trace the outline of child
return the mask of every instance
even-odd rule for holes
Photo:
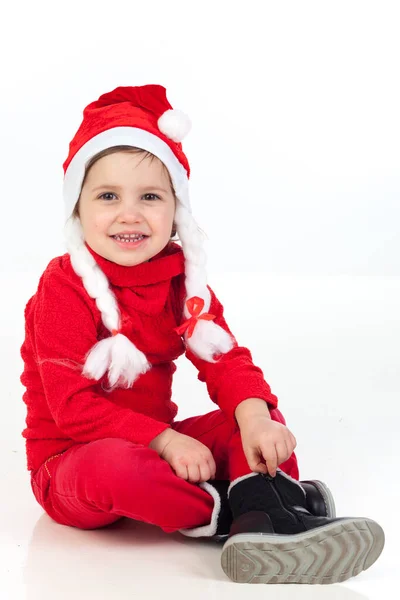
[[[188,190],[189,165],[180,143],[190,128],[189,118],[169,105],[164,86],[147,85],[135,87],[118,87],[87,106],[64,165],[65,234],[67,253],[50,261],[25,309],[26,333],[21,350],[27,415],[24,435],[33,495],[49,516],[58,523],[83,529],[102,528],[124,516],[156,525],[166,531],[224,541],[221,560],[223,570],[232,581],[259,583],[332,583],[348,579],[373,565],[384,547],[384,533],[378,524],[367,518],[336,518],[334,502],[328,488],[320,481],[299,482],[294,436],[288,428],[260,368],[254,365],[249,349],[238,345],[223,316],[223,307],[207,283],[202,237],[191,213]],[[177,406],[170,399],[174,362],[183,352],[196,368],[218,410],[176,422]],[[182,247],[171,240],[178,232]]]

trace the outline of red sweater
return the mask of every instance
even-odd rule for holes
[[[122,438],[145,446],[173,422],[178,410],[177,406],[171,399],[173,374],[176,369],[175,360],[184,353],[199,371],[198,379],[206,383],[210,398],[233,420],[236,406],[247,397],[263,398],[273,410],[277,405],[277,399],[264,379],[261,369],[254,365],[248,349],[237,344],[214,365],[195,356],[173,329],[186,320],[183,315],[184,289],[184,257],[181,247],[175,243],[170,243],[148,262],[131,267],[121,266],[102,257],[86,246],[109,280],[121,311],[123,332],[146,356],[153,367],[136,380],[130,389],[116,389],[109,393],[104,390],[108,383],[107,372],[99,382],[84,377],[80,371],[86,354],[98,340],[111,335],[102,323],[100,313],[93,299],[89,297],[79,276],[74,272],[68,254],[54,258],[47,266],[40,279],[36,292],[25,307],[25,339],[20,351],[25,365],[20,380],[26,388],[23,399],[27,406],[26,428],[22,432],[26,445],[28,470],[37,469],[48,457],[62,452],[77,443],[85,443],[108,437]],[[223,316],[223,307],[209,287],[212,298],[209,312],[216,315],[215,323],[231,333]]]

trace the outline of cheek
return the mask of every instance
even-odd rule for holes
[[[92,215],[87,215],[88,217],[86,221],[86,226],[87,230],[93,233],[103,233],[108,231],[110,227],[110,223],[112,223],[112,220],[109,215],[102,213],[92,212]]]
[[[109,228],[110,224],[113,220],[109,216],[102,214],[100,215],[96,215],[96,217],[94,221],[94,226],[97,231],[102,232],[107,231]]]
[[[175,213],[175,209],[174,206],[165,206],[162,210],[161,209],[155,217],[158,223],[168,227],[172,224]]]
[[[157,228],[158,230],[168,232],[172,226],[173,220],[173,213],[167,212],[163,212],[162,214],[158,215],[156,219],[154,220],[153,221],[153,226]]]

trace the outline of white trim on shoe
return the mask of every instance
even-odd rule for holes
[[[300,488],[306,498],[306,492],[302,486],[301,485],[299,481],[293,478],[286,473],[280,469],[278,467],[277,472],[278,473],[283,476],[287,479],[291,481],[293,483],[297,484]]]
[[[253,472],[250,473],[243,476],[239,477],[231,482],[228,488],[228,492],[227,493],[229,499],[230,492],[232,487],[236,484],[248,478],[259,475],[259,473]]]
[[[304,489],[301,485],[299,481],[293,478],[283,471],[281,469],[277,468],[277,473],[278,473],[297,485],[301,490],[305,497],[306,497],[306,493]],[[260,474],[256,472],[252,472],[248,474],[240,477],[231,482],[231,483],[228,489],[228,499],[232,487],[237,483],[246,479],[253,476],[259,475]]]
[[[182,534],[189,537],[211,537],[216,534],[218,521],[218,517],[220,513],[221,509],[221,499],[218,492],[213,486],[206,482],[202,482],[198,485],[207,492],[213,497],[214,501],[214,505],[210,523],[206,525],[190,529],[183,529],[177,530]]]

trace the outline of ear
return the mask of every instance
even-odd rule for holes
[[[75,205],[73,211],[72,215],[77,217],[80,218],[79,209],[79,198]]]

